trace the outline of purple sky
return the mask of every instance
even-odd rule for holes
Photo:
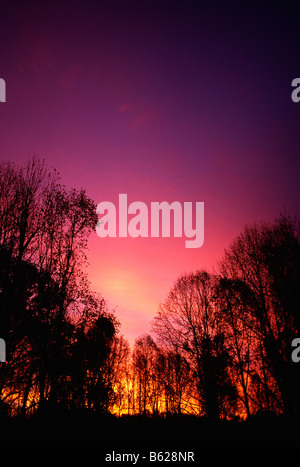
[[[93,233],[90,243],[90,278],[93,286],[115,307],[122,325],[121,332],[132,341],[140,334],[149,330],[149,322],[179,274],[203,267],[214,267],[228,245],[247,223],[272,219],[284,209],[299,216],[299,138],[300,105],[291,101],[291,81],[299,75],[300,31],[296,12],[290,7],[263,4],[220,2],[209,8],[202,2],[133,1],[86,2],[30,1],[17,2],[5,0],[0,3],[1,13],[0,50],[0,77],[6,80],[8,102],[0,104],[0,123],[1,159],[24,162],[35,152],[58,170],[67,186],[84,187],[95,202],[110,201],[117,203],[119,193],[128,193],[128,201],[205,201],[205,245],[197,250],[185,250],[183,239],[100,239]]]

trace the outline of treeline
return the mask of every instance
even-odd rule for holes
[[[112,375],[114,371],[113,353],[120,342],[118,335],[118,324],[113,314],[108,311],[104,299],[91,291],[85,272],[86,258],[85,254],[89,234],[95,229],[97,220],[96,207],[83,190],[68,190],[61,184],[59,174],[54,170],[49,171],[41,160],[35,157],[25,166],[17,166],[11,163],[0,163],[0,334],[7,346],[7,363],[0,364],[0,399],[2,412],[25,415],[42,411],[46,408],[59,406],[69,408],[86,406],[99,411],[109,411],[113,402]]]
[[[225,252],[215,272],[197,271],[178,278],[153,321],[152,334],[137,338],[133,350],[119,332],[119,325],[113,313],[108,310],[104,299],[92,292],[85,273],[87,240],[97,223],[96,207],[83,190],[65,190],[55,170],[49,172],[39,159],[33,158],[24,168],[8,163],[0,163],[0,336],[7,342],[7,363],[0,364],[0,412],[25,416],[60,409],[69,411],[83,409],[96,413],[137,414],[149,415],[178,414],[204,415],[211,419],[244,417],[263,412],[279,414],[299,414],[300,379],[298,365],[291,360],[293,338],[300,337],[300,315],[297,297],[300,280],[300,233],[298,221],[284,214],[272,223],[246,227]]]
[[[246,227],[225,252],[223,259],[219,263],[217,272],[198,271],[178,278],[153,321],[153,336],[144,336],[136,341],[132,361],[138,412],[163,412],[201,414],[211,419],[245,417],[260,413],[299,415],[300,403],[300,377],[299,366],[291,359],[293,338],[300,336],[300,315],[298,293],[300,282],[300,234],[299,223],[286,215],[282,215],[272,224],[263,224]]]

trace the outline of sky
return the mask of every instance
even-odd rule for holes
[[[0,102],[0,159],[24,163],[34,154],[38,154],[50,168],[55,166],[67,187],[84,188],[96,204],[107,200],[117,206],[120,192],[128,195],[128,203],[139,201],[149,206],[151,202],[204,202],[204,245],[200,248],[185,248],[185,238],[99,238],[94,231],[89,239],[88,272],[92,288],[103,295],[121,323],[121,332],[132,344],[138,336],[151,331],[151,321],[177,278],[182,274],[201,269],[213,270],[229,245],[248,223],[272,220],[284,210],[299,217],[300,103],[291,101],[292,80],[300,76],[300,32],[297,10],[288,3],[242,2],[162,1],[24,1],[0,0],[0,77],[6,82],[6,103]]]

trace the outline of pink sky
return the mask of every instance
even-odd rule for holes
[[[205,245],[198,249],[185,249],[184,239],[99,238],[94,232],[89,243],[89,271],[92,287],[103,294],[121,322],[121,332],[132,342],[141,334],[150,330],[150,323],[173,283],[181,273],[216,266],[224,250],[246,224],[262,220],[270,221],[284,209],[299,215],[299,130],[300,106],[291,101],[291,82],[299,73],[299,27],[293,13],[273,5],[272,12],[261,4],[260,9],[220,4],[218,8],[203,7],[197,2],[186,5],[173,2],[76,2],[71,8],[68,2],[32,2],[2,5],[0,77],[7,83],[7,102],[0,104],[1,159],[24,162],[35,152],[61,173],[63,183],[70,187],[84,187],[97,204],[102,201],[117,202],[119,193],[127,193],[129,202],[142,201],[149,205],[153,201],[203,201],[205,205]]]

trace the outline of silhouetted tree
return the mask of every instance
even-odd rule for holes
[[[120,415],[127,412],[128,414],[128,393],[127,380],[130,361],[130,348],[126,339],[122,336],[118,336],[116,335],[113,340],[108,357],[106,361],[105,369],[106,367],[105,376],[106,380],[111,386],[112,390],[109,402],[108,410],[112,412]]]
[[[164,409],[166,413],[176,414],[180,414],[183,412],[188,412],[190,409],[189,400],[190,402],[189,392],[191,373],[189,364],[186,358],[180,353],[178,349],[174,350],[171,350],[160,348],[159,352],[158,367],[158,373],[157,378],[159,379],[162,390],[162,396],[165,407]]]
[[[158,411],[159,395],[159,386],[155,378],[157,351],[156,344],[149,334],[139,338],[135,342],[132,359],[133,359],[133,370],[136,404],[136,408],[139,414],[155,413]]]
[[[300,282],[300,248],[299,223],[283,215],[272,224],[264,224],[247,227],[243,231],[226,251],[221,266],[222,275],[230,279],[243,281],[251,291],[252,297],[252,304],[249,310],[252,319],[251,324],[252,328],[259,340],[260,370],[261,377],[267,390],[270,394],[275,392],[267,383],[271,375],[275,380],[281,396],[283,410],[288,413],[293,412],[297,404],[299,389],[299,377],[296,373],[296,369],[291,359],[291,341],[299,332],[299,319],[297,293],[297,289]],[[243,305],[245,310],[244,298],[240,297]],[[249,312],[245,316],[249,317]]]
[[[199,409],[209,417],[214,419],[219,417],[222,413],[224,408],[224,402],[234,407],[236,400],[236,394],[229,374],[230,360],[225,344],[223,331],[220,324],[217,307],[215,305],[215,278],[206,272],[202,271],[180,277],[175,284],[164,303],[160,306],[160,310],[154,321],[153,328],[161,343],[169,349],[179,349],[186,358],[190,365],[195,386],[195,394],[199,401]]]
[[[207,415],[211,419],[233,416],[237,413],[250,415],[261,410],[292,413],[299,410],[300,377],[297,366],[291,361],[291,341],[300,333],[300,320],[298,310],[298,287],[300,276],[300,231],[298,222],[283,214],[274,224],[254,225],[246,228],[225,252],[219,275],[201,271],[179,277],[154,320],[153,327],[157,340],[147,334],[138,338],[132,351],[124,338],[118,335],[119,324],[113,314],[108,311],[105,300],[91,291],[85,271],[87,241],[97,222],[96,207],[84,190],[68,190],[62,185],[56,170],[48,171],[43,162],[34,156],[25,166],[19,166],[9,163],[0,163],[0,335],[7,343],[7,363],[0,366],[0,406],[20,414],[59,409],[88,409],[96,413],[111,412],[120,414],[195,413]]]
[[[49,172],[42,161],[35,156],[24,167],[4,162],[0,164],[0,323],[1,336],[7,341],[7,364],[1,367],[0,380],[1,398],[12,402],[14,410],[19,407],[24,415],[29,407],[43,408],[45,403],[69,407],[76,398],[82,402],[77,388],[71,387],[70,381],[78,376],[74,362],[75,347],[80,342],[86,342],[89,361],[86,368],[85,381],[88,385],[85,395],[93,406],[99,408],[107,405],[112,390],[103,371],[117,328],[113,316],[103,310],[103,301],[96,298],[90,290],[90,285],[84,273],[86,261],[85,252],[89,235],[96,225],[97,219],[95,203],[87,197],[84,189],[67,191],[61,184],[56,170]]]
[[[78,330],[75,335],[75,341],[71,348],[70,366],[67,381],[70,383],[65,386],[68,388],[69,397],[71,406],[83,408],[86,407],[96,412],[107,412],[110,405],[112,396],[114,391],[112,378],[113,370],[112,362],[109,359],[116,332],[116,324],[115,319],[111,315],[107,313],[105,304],[103,301],[100,305],[102,309],[92,323],[85,329]]]
[[[255,349],[257,345],[257,339],[255,333],[255,322],[251,315],[251,307],[253,307],[254,301],[252,292],[245,283],[239,280],[228,279],[221,277],[217,279],[216,288],[216,304],[220,309],[219,318],[222,323],[227,350],[231,358],[231,373],[241,401],[243,405],[241,412],[245,410],[248,417],[251,413],[250,393],[251,379],[255,371]]]

